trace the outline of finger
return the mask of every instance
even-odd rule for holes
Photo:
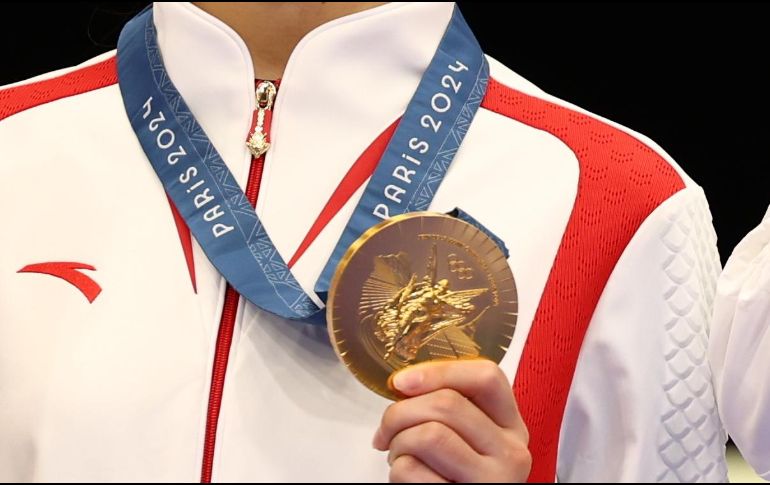
[[[410,455],[418,459],[433,471],[451,481],[457,481],[464,482],[469,481],[473,472],[479,469],[481,462],[481,457],[458,435],[448,427],[438,422],[428,422],[402,431],[395,436],[390,444],[389,463],[393,464],[397,458],[403,455]]]
[[[401,455],[392,462],[390,470],[389,481],[393,483],[448,483],[447,480],[432,470],[418,459],[410,455]]]
[[[523,426],[516,406],[511,385],[497,364],[485,359],[437,361],[423,363],[408,367],[393,375],[391,382],[395,389],[408,397],[429,393],[444,388],[453,389],[468,398],[500,426],[512,428]]]
[[[389,406],[384,413],[373,443],[374,447],[382,451],[386,450],[394,436],[405,429],[433,421],[441,423],[452,429],[477,452],[481,454],[493,454],[499,447],[499,440],[503,430],[472,402],[453,389],[441,389],[430,393],[406,399]]]

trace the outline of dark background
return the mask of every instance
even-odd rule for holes
[[[461,8],[485,51],[546,91],[645,134],[661,145],[705,190],[710,201],[723,262],[741,238],[760,221],[769,203],[767,142],[770,77],[770,27],[761,4],[620,3],[572,4],[511,4],[460,2]],[[0,29],[0,85],[75,64],[114,47],[121,25],[145,4],[137,3],[80,3],[66,4],[5,3]]]

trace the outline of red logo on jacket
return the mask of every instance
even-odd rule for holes
[[[18,273],[34,273],[45,274],[60,278],[71,284],[81,291],[91,304],[96,299],[103,289],[92,279],[78,270],[90,270],[95,272],[96,268],[90,265],[76,262],[46,262],[44,263],[30,264],[19,270]]]

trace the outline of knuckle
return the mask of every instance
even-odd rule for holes
[[[517,434],[509,439],[509,441],[502,456],[504,463],[510,474],[510,478],[517,480],[527,479],[532,466],[532,456],[527,446]]]
[[[525,427],[527,426],[522,426],[522,428],[520,431],[519,439],[523,444],[526,448],[529,444],[530,438],[529,430]]]
[[[532,465],[532,458],[531,454],[527,448],[524,448],[515,454],[516,457],[513,462],[514,466],[513,475],[513,479],[523,481],[529,476]]]
[[[437,449],[442,447],[449,438],[449,430],[443,424],[436,422],[428,422],[421,426],[419,445],[425,449]]]
[[[515,461],[524,471],[525,469],[528,475],[533,461],[532,456],[528,448],[524,447],[520,447],[515,454]]]
[[[389,481],[396,483],[407,482],[412,475],[417,471],[418,464],[416,459],[409,455],[401,455],[392,462],[389,473]]]
[[[479,369],[476,378],[480,385],[485,389],[493,389],[501,386],[502,384],[507,382],[505,377],[498,365],[491,361],[484,361],[479,364]]]
[[[465,398],[456,391],[449,389],[443,389],[436,392],[433,401],[433,407],[436,413],[440,416],[450,416],[457,413]]]
[[[394,483],[402,483],[406,482],[406,475],[403,469],[399,464],[400,460],[396,460],[391,467],[389,473],[389,482]]]
[[[505,429],[507,438],[512,444],[527,447],[530,441],[530,432],[520,416],[517,416],[517,423]]]

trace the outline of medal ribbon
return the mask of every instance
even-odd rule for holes
[[[325,323],[323,312],[303,290],[280,255],[243,191],[168,76],[158,46],[152,11],[149,7],[129,22],[121,33],[118,44],[118,77],[125,108],[138,140],[157,175],[204,252],[220,273],[239,293],[259,308],[288,319]],[[489,67],[471,31],[455,6],[452,18],[434,56],[327,264],[315,289],[324,301],[334,270],[350,244],[369,228],[384,219],[407,212],[427,210],[451,164],[486,91]]]

